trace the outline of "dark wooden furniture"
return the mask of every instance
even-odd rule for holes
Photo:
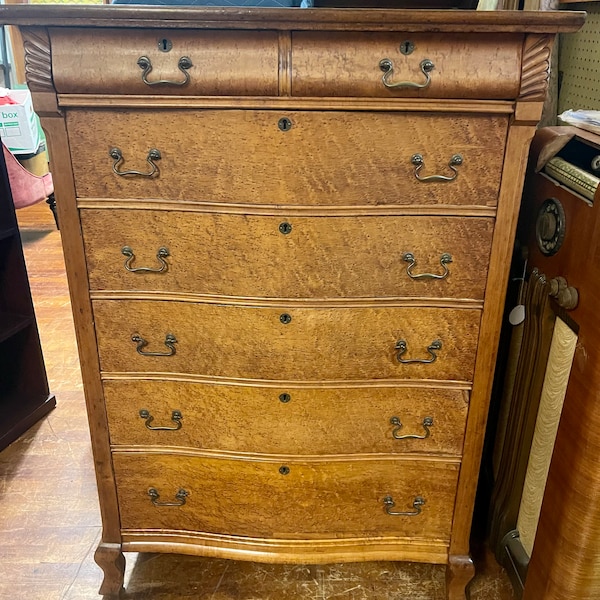
[[[527,312],[514,382],[507,381],[514,391],[508,399],[507,430],[500,433],[502,449],[491,513],[491,535],[499,560],[507,567],[519,596],[526,600],[596,600],[600,594],[600,430],[598,403],[600,399],[600,366],[598,300],[600,292],[600,136],[574,127],[548,127],[538,131],[532,144],[528,173],[525,183],[518,239],[528,262],[527,292],[523,295]]]
[[[469,535],[503,299],[529,143],[541,112],[547,84],[550,51],[557,31],[574,31],[583,23],[583,13],[479,13],[468,11],[234,9],[0,6],[0,20],[22,27],[29,84],[48,138],[91,425],[104,527],[96,558],[106,574],[101,593],[119,593],[123,582],[124,550],[185,553],[276,562],[326,562],[389,559],[447,564],[447,598],[459,600],[473,574]]]
[[[525,220],[529,225],[529,245],[531,249],[531,264],[537,266],[548,278],[563,277],[578,293],[578,304],[569,314],[578,328],[578,338],[543,501],[537,533],[525,584],[524,600],[596,600],[600,595],[600,472],[598,460],[600,453],[600,419],[598,409],[600,398],[600,321],[598,309],[600,294],[600,193],[596,192],[594,200],[586,202],[565,187],[560,187],[538,173],[531,177],[527,187],[528,193]],[[552,197],[560,200],[565,212],[566,231],[561,249],[552,256],[544,256],[534,244],[536,211],[545,200]],[[600,136],[570,127],[553,129],[553,136],[541,140],[556,147],[558,137],[564,149],[559,153],[570,159],[600,156]],[[542,153],[545,147],[540,143],[536,148],[537,153]],[[581,166],[590,169],[586,159]]]
[[[55,407],[56,403],[54,395],[50,394],[39,338],[17,222],[3,153],[0,151],[0,450],[17,438],[33,424]]]

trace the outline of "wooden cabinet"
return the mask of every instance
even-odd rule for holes
[[[94,446],[104,528],[96,559],[105,571],[102,593],[118,593],[123,581],[123,551],[165,551],[275,562],[412,560],[448,564],[447,598],[458,600],[474,572],[469,554],[469,532],[505,287],[528,147],[543,104],[551,46],[556,32],[577,30],[584,18],[581,13],[499,13],[381,10],[294,10],[98,7],[30,7],[0,7],[1,20],[22,26],[31,89],[49,139]]]
[[[0,449],[6,447],[37,421],[56,406],[55,396],[50,394],[46,374],[19,233],[3,153],[0,151]]]

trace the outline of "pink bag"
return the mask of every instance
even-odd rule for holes
[[[25,169],[2,142],[3,149],[14,205],[16,209],[26,207],[47,199],[54,191],[52,175],[48,173],[42,176],[38,176]]]

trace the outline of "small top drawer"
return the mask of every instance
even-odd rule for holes
[[[54,84],[59,93],[90,93],[138,95],[143,94],[202,95],[278,95],[278,33],[271,31],[201,31],[89,29],[63,31],[56,29],[51,32]]]
[[[518,97],[521,75],[522,36],[517,34],[476,34],[406,33],[294,32],[293,37],[293,63],[292,88],[294,96],[395,97],[420,97],[466,99],[509,99]]]

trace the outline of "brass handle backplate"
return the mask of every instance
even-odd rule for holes
[[[128,170],[122,171],[118,170],[118,167],[123,160],[123,156],[122,152],[119,148],[115,147],[108,152],[110,156],[114,161],[112,168],[114,173],[119,176],[138,176],[151,178],[160,172],[158,166],[154,161],[161,159],[161,154],[159,150],[155,148],[149,150],[146,159],[151,168],[149,172],[143,172],[135,170]]]
[[[143,267],[133,267],[131,266],[135,258],[132,248],[128,246],[122,248],[121,252],[126,258],[124,265],[126,270],[132,273],[161,273],[167,271],[168,267],[168,263],[164,259],[169,256],[169,250],[165,247],[160,247],[157,252],[156,256],[161,266],[157,268]]]
[[[390,89],[405,88],[411,88],[422,89],[428,87],[431,82],[431,72],[435,67],[434,63],[428,59],[421,60],[420,69],[425,76],[425,81],[422,83],[417,83],[409,81],[391,82],[394,72],[393,62],[388,58],[380,60],[379,67],[383,72],[382,81],[385,87]]]
[[[160,496],[158,492],[155,488],[149,488],[147,493],[150,498],[153,505],[158,506],[164,507],[175,506],[182,506],[186,503],[186,499],[189,495],[189,492],[184,489],[179,489],[175,495],[176,501],[172,502],[167,501],[165,502],[159,502],[158,500]]]
[[[403,426],[398,416],[393,416],[390,420],[390,424],[394,426],[392,433],[393,437],[398,440],[409,439],[427,439],[431,434],[430,427],[433,426],[433,417],[426,417],[423,419],[422,426],[425,431],[424,435],[408,434],[400,435],[399,433]]]
[[[145,425],[149,430],[158,431],[174,431],[178,430],[182,428],[182,413],[177,410],[172,411],[171,418],[172,422],[175,423],[175,427],[167,426],[153,426],[152,423],[154,421],[154,417],[146,409],[142,409],[138,412],[140,417],[145,420]]]
[[[395,504],[394,499],[390,496],[386,496],[383,500],[384,508],[385,512],[389,515],[394,516],[406,516],[411,517],[419,515],[422,511],[422,506],[426,503],[425,499],[419,496],[415,497],[412,504],[414,511],[393,511]]]
[[[149,81],[147,77],[152,70],[152,66],[150,58],[146,56],[140,56],[137,62],[138,66],[142,69],[142,80],[145,84],[150,86],[163,85],[183,86],[190,82],[190,75],[188,71],[193,65],[191,59],[186,56],[181,57],[178,62],[178,68],[184,75],[184,79],[180,81],[166,80]]]
[[[454,154],[450,159],[448,166],[453,172],[452,176],[439,175],[421,176],[420,172],[424,167],[424,159],[421,154],[415,153],[411,158],[411,162],[415,167],[414,174],[417,180],[421,182],[450,182],[455,180],[458,175],[458,170],[455,168],[463,164],[463,157],[459,154]]]
[[[413,253],[408,252],[403,255],[403,261],[410,263],[407,268],[407,273],[409,277],[416,280],[419,279],[444,279],[448,276],[450,272],[447,265],[452,262],[452,256],[448,253],[443,253],[440,258],[440,263],[444,270],[442,274],[423,273],[419,274],[414,274],[411,270],[415,267],[417,263],[415,256]]]
[[[143,356],[158,357],[172,356],[176,354],[176,349],[174,345],[177,341],[174,335],[170,334],[166,335],[164,343],[168,348],[168,352],[150,352],[142,350],[148,345],[148,342],[138,334],[134,334],[131,338],[132,341],[137,344],[136,351]]]
[[[395,344],[395,349],[398,351],[396,357],[398,361],[403,364],[408,364],[417,363],[426,364],[433,363],[438,357],[436,352],[442,348],[442,340],[434,340],[427,348],[428,353],[430,354],[430,358],[426,359],[405,359],[401,357],[407,352],[407,342],[404,340],[400,340]]]

